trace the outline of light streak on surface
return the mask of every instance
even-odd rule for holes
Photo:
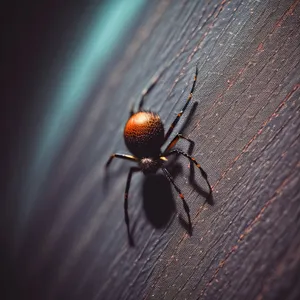
[[[143,7],[145,0],[141,0],[131,1],[129,5],[127,0],[110,0],[103,5],[96,8],[98,11],[91,17],[95,20],[89,21],[90,27],[81,29],[78,47],[69,51],[73,53],[69,58],[65,65],[57,67],[59,70],[58,74],[64,70],[57,80],[57,85],[56,92],[48,97],[50,100],[40,128],[34,139],[29,166],[25,172],[26,176],[21,188],[22,201],[20,209],[17,231],[17,241],[19,240],[26,225],[32,209],[42,187],[45,182],[52,163],[62,144],[63,139],[68,133],[80,111],[80,109],[92,90],[104,69],[107,62],[110,59],[127,30],[133,25],[136,18]],[[87,17],[91,18],[90,13]],[[48,88],[47,83],[44,86]]]

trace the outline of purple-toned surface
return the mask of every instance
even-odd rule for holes
[[[160,1],[133,32],[129,45],[108,72],[102,87],[86,105],[71,135],[65,138],[65,146],[54,165],[45,190],[37,203],[26,230],[26,237],[16,261],[23,294],[40,299],[300,299],[300,243],[300,116],[300,44],[300,1]],[[198,103],[184,127],[184,134],[195,141],[193,154],[207,172],[213,189],[214,206],[207,204],[200,189],[206,190],[205,182],[197,171],[189,168],[189,162],[178,158],[178,171],[170,167],[189,204],[194,231],[190,238],[176,215],[171,215],[176,202],[177,211],[186,218],[179,198],[167,182],[160,177],[145,180],[142,175],[134,175],[129,196],[129,211],[136,247],[129,248],[123,214],[123,196],[127,173],[132,164],[121,160],[114,161],[106,174],[103,167],[111,152],[127,152],[122,137],[122,131],[133,99],[137,98],[147,82],[162,65],[175,56],[179,56],[162,77],[146,101],[144,106],[159,113],[167,126],[171,123],[187,97],[197,62],[199,74],[192,102]],[[184,142],[179,142],[178,147],[186,150],[189,146]],[[187,112],[177,129],[186,122]],[[155,214],[162,220],[156,222]]]

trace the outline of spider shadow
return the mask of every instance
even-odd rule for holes
[[[151,175],[146,175],[143,185],[143,206],[145,214],[148,220],[152,226],[158,229],[164,228],[169,225],[171,220],[177,212],[176,204],[177,202],[173,195],[173,187],[167,178],[162,174],[155,174]],[[192,227],[190,223],[186,221],[184,217],[179,212],[179,222],[183,229],[187,231],[190,236],[192,235]],[[173,176],[176,176],[182,172],[182,168],[180,164],[176,163],[172,165],[172,170]]]
[[[189,173],[188,180],[189,183],[196,192],[200,195],[205,198],[205,202],[212,206],[214,205],[214,200],[213,198],[212,191],[208,191],[203,188],[201,184],[201,187],[195,179],[195,164],[190,161],[189,167],[190,171]],[[190,156],[192,154],[195,142],[191,141],[187,152]],[[173,163],[177,163],[177,161],[180,156],[181,155],[175,155],[174,158]],[[170,170],[172,175],[175,177],[179,174],[174,175],[172,168],[169,167]],[[199,169],[198,172],[200,173]],[[203,183],[206,184],[206,183],[207,182]]]
[[[189,183],[197,193],[201,195],[205,198],[205,202],[212,206],[214,205],[214,201],[212,192],[208,192],[205,190],[196,182],[195,177],[195,168],[194,164],[190,163],[190,172],[188,180],[189,180]]]
[[[152,226],[158,229],[165,228],[170,222],[173,216],[177,213],[176,204],[181,205],[180,200],[176,201],[173,193],[174,189],[166,177],[162,174],[155,174],[153,175],[147,175],[145,178],[142,189],[143,201],[143,209],[148,220]],[[176,161],[178,157],[174,157],[168,164],[168,168],[174,179],[181,174],[183,170],[182,165]],[[193,228],[192,223],[189,222],[186,215],[179,212],[178,219],[180,225],[191,237],[193,233]],[[210,193],[202,189],[196,182],[194,178],[194,172],[190,172],[189,180],[193,188],[200,194],[205,197],[207,202],[212,205],[209,197]],[[134,228],[132,228],[131,233],[133,236],[134,232]]]
[[[163,174],[147,175],[144,180],[142,189],[143,199],[143,206],[146,217],[153,227],[160,229],[166,227],[170,221],[172,217],[176,211],[176,204],[172,192],[172,188],[167,178]]]
[[[198,104],[198,102],[194,102],[192,105],[192,106],[186,118],[181,126],[179,131],[178,132],[178,133],[182,133],[184,134],[185,129],[189,126],[193,118],[194,113],[195,114]]]

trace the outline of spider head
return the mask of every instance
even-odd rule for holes
[[[143,158],[139,161],[139,165],[142,171],[145,175],[150,174],[155,174],[160,167],[161,167],[163,162],[161,159],[157,158]]]
[[[160,149],[164,142],[164,128],[161,120],[158,114],[151,112],[144,111],[140,111],[132,115],[127,122],[124,129],[124,136],[125,144],[132,154],[141,159],[146,157],[158,157],[160,153]]]

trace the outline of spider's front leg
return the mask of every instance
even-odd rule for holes
[[[131,155],[125,154],[121,154],[115,153],[111,155],[107,162],[105,166],[107,168],[110,164],[114,158],[119,158],[128,160],[137,162],[138,160],[137,158]]]

